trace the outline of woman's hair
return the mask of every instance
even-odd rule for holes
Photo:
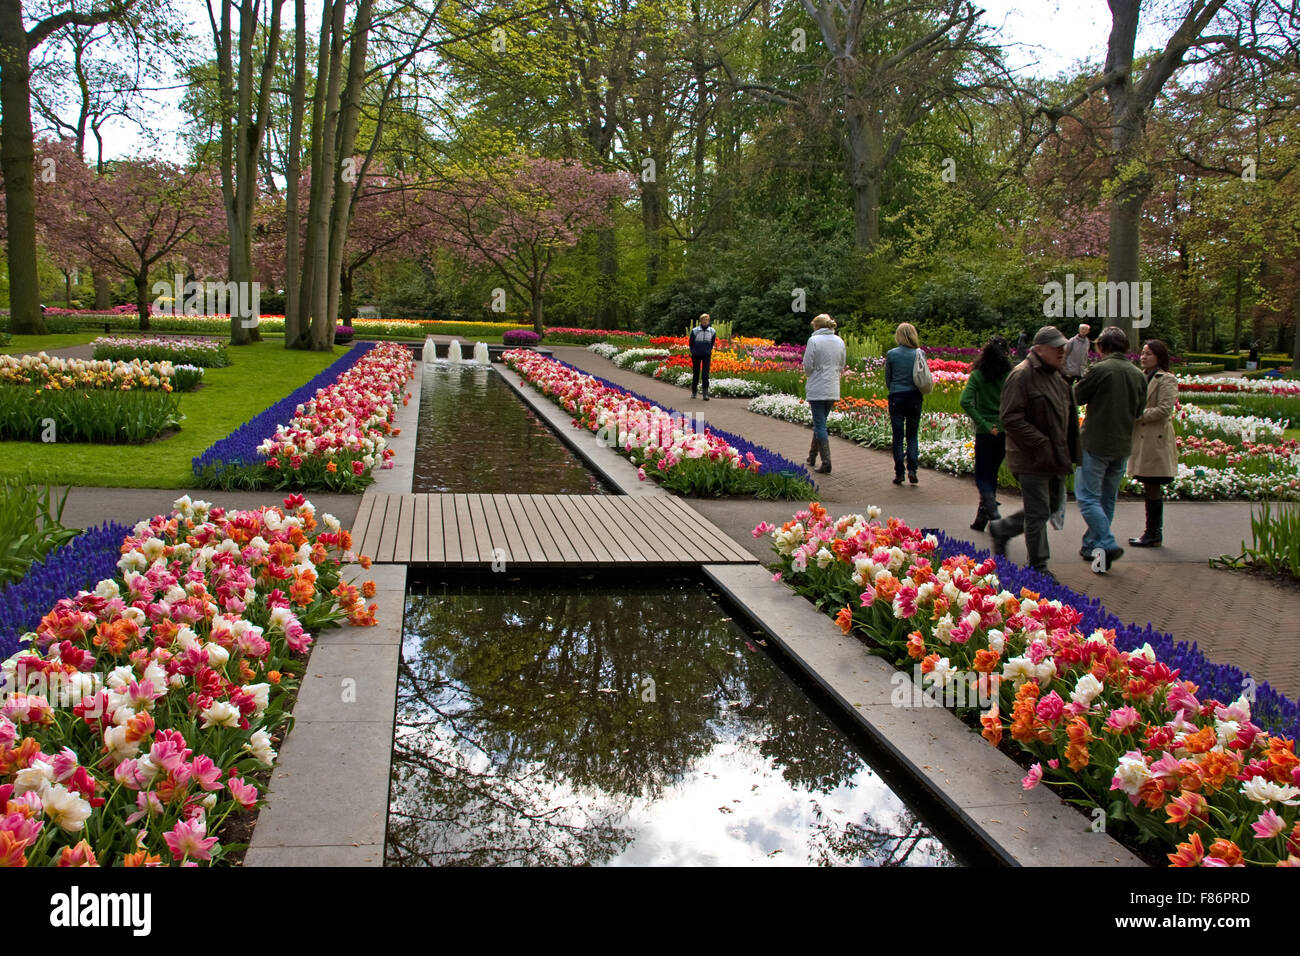
[[[915,327],[909,323],[905,322],[898,325],[895,335],[895,340],[898,345],[914,349],[919,348],[919,338]]]
[[[812,321],[812,325],[815,330],[825,329],[835,330],[837,325],[833,318],[828,314],[823,313],[816,316]]]
[[[995,381],[1005,376],[1012,369],[1007,353],[1007,344],[1000,338],[995,337],[988,342],[972,363],[971,370],[979,370],[986,380]]]
[[[1155,339],[1151,339],[1142,343],[1156,356],[1158,368],[1164,371],[1169,371],[1170,365],[1170,357],[1168,347],[1162,340]]]

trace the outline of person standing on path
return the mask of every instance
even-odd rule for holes
[[[702,375],[703,401],[709,401],[709,376],[712,353],[716,339],[716,331],[711,326],[711,317],[707,313],[700,316],[699,323],[689,334],[689,345],[692,364],[692,383],[691,398],[695,399],[701,383]]]
[[[1092,327],[1085,323],[1079,325],[1077,335],[1068,342],[1064,367],[1063,371],[1072,386],[1076,385],[1083,376],[1091,346],[1089,335]]]
[[[1129,474],[1143,483],[1146,514],[1146,526],[1142,537],[1128,539],[1133,547],[1162,547],[1163,507],[1163,486],[1172,482],[1177,473],[1177,450],[1172,417],[1177,398],[1176,378],[1169,371],[1170,356],[1166,343],[1153,338],[1144,343],[1140,357],[1141,364],[1147,380],[1145,409],[1134,427],[1132,452],[1128,467]]]
[[[888,391],[888,404],[892,433],[892,447],[895,471],[894,484],[902,485],[905,462],[909,482],[918,484],[919,446],[918,432],[924,397],[913,378],[920,338],[914,326],[905,322],[897,327],[895,337],[897,345],[886,354],[885,380]],[[906,435],[906,460],[904,454],[904,439]]]
[[[1120,485],[1132,447],[1133,431],[1146,403],[1147,383],[1143,375],[1127,360],[1128,338],[1123,328],[1112,326],[1104,329],[1098,337],[1097,346],[1102,358],[1092,366],[1074,389],[1075,402],[1088,408],[1082,431],[1082,460],[1075,477],[1075,493],[1081,513],[1087,525],[1080,551],[1081,556],[1094,562],[1094,570],[1103,573],[1124,553],[1110,530]]]
[[[827,474],[831,473],[831,462],[827,416],[840,396],[840,381],[846,362],[846,343],[835,333],[836,323],[828,314],[820,314],[811,321],[813,331],[807,343],[803,361],[806,378],[805,397],[812,411],[813,435],[807,463],[810,469],[814,468],[819,451],[822,459],[822,467],[814,469],[819,473]]]
[[[1029,355],[1008,374],[1000,402],[1000,417],[1006,433],[1006,462],[1022,488],[1023,509],[1014,515],[989,522],[986,528],[993,539],[993,553],[1005,556],[1008,539],[1024,533],[1030,567],[1056,580],[1046,566],[1050,556],[1047,532],[1048,519],[1064,496],[1064,480],[1079,459],[1078,420],[1069,385],[1061,372],[1067,339],[1056,327],[1045,326],[1035,335]]]
[[[995,337],[984,348],[972,364],[968,382],[961,395],[960,404],[971,420],[975,430],[975,479],[980,498],[975,520],[971,525],[972,530],[983,531],[988,521],[1001,518],[996,497],[998,472],[1005,457],[1005,435],[999,416],[1001,392],[1011,367],[1004,341]]]

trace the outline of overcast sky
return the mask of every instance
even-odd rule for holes
[[[1090,59],[1098,63],[1103,62],[1110,25],[1110,14],[1106,0],[983,0],[979,5],[986,11],[985,21],[1000,30],[1010,66],[1027,74],[1053,76]],[[185,158],[175,135],[184,120],[177,106],[181,95],[177,92],[164,97],[164,102],[150,112],[150,126],[161,140],[157,147],[151,147],[136,128],[120,123],[106,131],[106,153],[109,158],[116,158],[147,150],[177,162]],[[1162,44],[1173,28],[1153,18],[1142,23],[1139,36],[1138,50]],[[199,42],[210,42],[206,20],[195,20],[194,24]]]

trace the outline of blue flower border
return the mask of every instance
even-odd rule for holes
[[[214,443],[198,457],[192,459],[192,472],[201,479],[209,467],[214,467],[217,475],[227,468],[259,465],[264,459],[257,452],[257,447],[274,434],[279,425],[286,424],[293,418],[299,405],[311,400],[319,390],[333,384],[369,351],[381,343],[375,342],[355,343],[350,350],[306,383]]]
[[[62,547],[49,553],[43,562],[33,564],[24,578],[0,588],[0,660],[6,660],[24,646],[18,641],[22,635],[35,629],[41,620],[61,599],[73,596],[80,590],[91,590],[100,580],[117,577],[122,541],[133,532],[131,527],[114,521],[87,530]]]
[[[1099,600],[1078,593],[1027,567],[1020,566],[1001,556],[995,558],[999,580],[1006,589],[1016,594],[1024,586],[1048,599],[1074,606],[1082,615],[1080,627],[1084,635],[1098,629],[1113,629],[1117,636],[1116,644],[1122,650],[1131,651],[1149,642],[1159,661],[1180,672],[1180,678],[1193,681],[1200,688],[1199,695],[1229,702],[1237,699],[1252,679],[1242,668],[1211,662],[1194,642],[1179,641],[1169,634],[1155,630],[1151,625],[1126,624],[1104,607]],[[1252,721],[1275,734],[1300,740],[1300,704],[1273,688],[1266,681],[1255,685]],[[980,561],[990,557],[990,552],[961,539],[953,538],[936,529],[921,529],[936,536],[942,555],[964,553]]]

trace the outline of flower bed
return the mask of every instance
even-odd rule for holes
[[[121,543],[130,530],[127,526],[114,522],[87,530],[64,545],[50,552],[42,561],[32,564],[24,576],[0,589],[0,661],[19,651],[19,637],[35,629],[44,613],[64,596],[93,587],[96,582],[115,573]]]
[[[376,465],[391,467],[392,451],[385,446],[396,411],[404,387],[415,371],[410,351],[401,345],[365,343],[353,349],[321,374],[214,445],[192,463],[194,472],[205,487],[236,488],[321,488],[349,492],[360,491],[373,480],[371,472]]]
[[[139,359],[153,361],[169,361],[199,367],[219,368],[228,366],[230,362],[224,343],[218,340],[167,336],[143,336],[139,337],[99,337],[91,343],[94,349],[93,356],[96,360],[122,360]]]
[[[538,344],[540,340],[540,336],[534,331],[530,329],[513,329],[506,331],[503,335],[503,344],[509,346],[534,346]]]
[[[12,385],[0,385],[0,440],[43,442],[139,443],[153,439],[166,430],[179,425],[182,419],[179,396],[169,390],[93,388],[43,389]]]
[[[996,746],[1008,738],[1036,760],[1023,782],[1026,790],[1043,783],[1059,787],[1070,802],[1103,809],[1110,823],[1124,823],[1135,839],[1165,847],[1173,865],[1300,865],[1300,763],[1293,738],[1300,721],[1297,705],[1244,679],[1235,685],[1210,678],[1204,690],[1184,675],[1180,660],[1162,660],[1148,641],[1136,646],[1137,628],[1092,627],[1085,610],[1033,587],[1035,576],[1019,584],[1009,562],[976,557],[949,540],[911,528],[893,517],[881,524],[878,509],[834,519],[816,503],[779,528],[762,523],[754,535],[770,532],[785,582],[834,616],[842,631],[865,636],[897,665],[914,667],[931,692],[969,709],[976,700],[984,738]],[[902,694],[894,702],[908,707],[911,695]]]
[[[105,361],[57,358],[41,352],[35,355],[27,354],[19,356],[0,355],[0,383],[47,390],[100,389],[123,391],[152,390],[167,392],[183,388],[176,382],[179,366],[167,360],[155,362],[136,359],[129,361]],[[185,382],[197,384],[193,374],[179,373]]]
[[[0,716],[0,865],[189,865],[221,863],[231,849],[218,841],[222,822],[259,805],[262,790],[248,775],[268,769],[276,757],[272,736],[285,726],[288,692],[296,687],[313,631],[339,623],[374,624],[374,607],[340,577],[341,563],[352,560],[350,536],[327,514],[321,531],[312,506],[297,495],[280,507],[233,513],[182,497],[171,514],[140,523],[122,541],[115,575],[54,604],[29,636],[30,646],[4,661],[7,693]]]
[[[559,361],[524,350],[513,350],[504,354],[503,361],[529,383],[574,415],[574,425],[597,433],[608,446],[619,449],[638,466],[640,478],[654,477],[669,489],[684,494],[711,495],[744,494],[767,498],[796,497],[800,488],[811,487],[804,468],[787,459],[655,403]]]

